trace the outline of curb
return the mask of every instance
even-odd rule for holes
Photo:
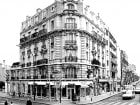
[[[2,98],[12,99],[15,100],[26,101],[26,99],[19,98],[15,98],[3,96],[0,96]],[[32,99],[32,103],[37,103],[47,105],[51,105],[53,104],[43,102],[33,101]]]
[[[96,103],[100,101],[102,101],[109,98],[114,96],[120,94],[121,92],[114,94],[102,99],[95,102],[91,102],[83,103],[84,104],[80,103],[75,103],[78,105],[83,105]],[[15,98],[3,96],[0,96],[2,98],[4,98],[16,100],[26,101],[26,99],[19,98]],[[33,103],[37,103],[47,105],[54,105],[52,104],[44,102],[40,102],[32,100]],[[53,104],[56,105],[58,104],[56,103]]]
[[[114,94],[109,96],[109,97],[104,98],[95,102],[85,103],[81,104],[83,103],[81,103],[77,105],[82,105],[93,104],[104,100],[114,96],[120,94],[121,92]]]

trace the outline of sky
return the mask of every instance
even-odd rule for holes
[[[126,52],[128,56],[128,60],[130,64],[135,64],[137,69],[136,71],[140,76],[140,63],[139,65],[140,51],[138,45],[140,45],[139,37],[140,33],[139,29],[140,19],[140,14],[139,9],[140,11],[140,5],[139,7],[140,1],[138,0],[84,0],[84,4],[85,3],[90,6],[90,7],[95,13],[99,13],[100,16],[105,23],[106,23],[114,37],[115,37],[120,48]],[[21,22],[25,20],[27,15],[28,16],[32,16],[36,13],[36,9],[39,8],[43,9],[48,6],[54,2],[54,0],[0,0],[0,29],[0,62],[2,63],[4,59],[7,66],[8,65],[12,65],[13,62],[15,62],[19,61],[19,47],[18,47],[20,35],[21,26]]]

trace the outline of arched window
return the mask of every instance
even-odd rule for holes
[[[73,10],[75,9],[74,5],[70,3],[71,4],[66,5],[68,6],[68,9]]]

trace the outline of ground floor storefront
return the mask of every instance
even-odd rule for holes
[[[11,85],[10,92],[12,95],[27,96],[27,95],[33,97],[35,94],[35,97],[42,98],[54,99],[59,100],[59,97],[67,99],[73,99],[71,98],[75,95],[74,94],[80,99],[80,97],[93,96],[101,95],[102,94],[106,92],[113,91],[117,91],[116,86],[117,85],[115,81],[114,83],[105,81],[106,82],[100,81],[99,82],[93,81],[95,82],[91,81],[52,81],[48,82],[44,81],[25,81],[23,82],[13,82],[9,85]],[[113,88],[114,86],[114,90]]]

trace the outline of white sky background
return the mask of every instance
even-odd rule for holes
[[[84,0],[84,2],[88,4],[92,8],[95,13],[99,13],[104,22],[106,23],[114,37],[115,37],[121,49],[122,49],[127,52],[129,63],[135,64],[137,69],[137,74],[138,72],[140,76],[140,64],[139,60],[140,56],[140,49],[139,47],[140,43],[139,39],[140,31],[140,25],[139,27],[140,21],[140,0]],[[54,2],[54,0],[1,0],[0,3],[0,62],[1,62],[6,59],[6,65],[10,65],[14,62],[19,61],[19,49],[16,45],[20,44],[19,43],[21,24],[21,22],[25,20],[27,15],[31,16],[35,14],[36,13],[36,9],[39,8],[43,9],[48,6]]]

